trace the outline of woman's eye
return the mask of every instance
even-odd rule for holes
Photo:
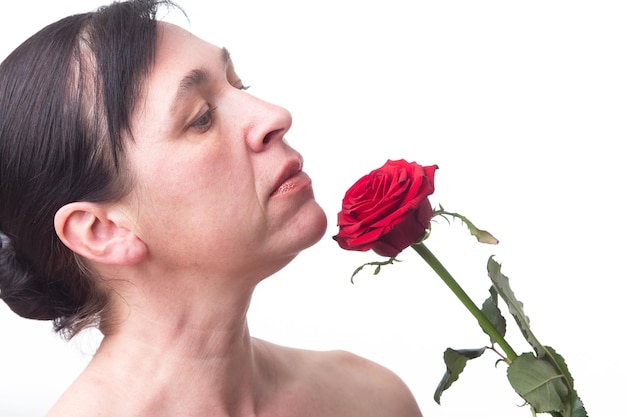
[[[207,131],[212,126],[213,120],[213,113],[216,108],[210,108],[205,112],[192,123],[191,127],[200,131],[203,132]]]

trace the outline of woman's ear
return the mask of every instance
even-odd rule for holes
[[[106,207],[99,203],[85,202],[74,202],[61,207],[57,212],[54,219],[55,230],[62,242],[70,249],[82,257],[97,263],[111,265],[132,265],[144,259],[147,253],[147,246],[133,231],[120,222],[115,220],[116,216],[112,212],[115,208]]]

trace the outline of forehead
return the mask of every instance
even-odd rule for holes
[[[202,82],[210,83],[225,77],[230,64],[228,55],[224,48],[220,48],[201,39],[184,29],[171,23],[159,22],[155,59],[153,66],[146,80],[142,94],[143,98],[142,103],[135,111],[136,123],[140,123],[147,113],[156,111],[165,116],[169,106],[176,103],[178,98],[194,78],[194,74],[206,74],[204,79],[195,81],[196,85]]]
[[[154,72],[167,71],[171,72],[180,71],[185,71],[184,67],[188,66],[199,67],[197,66],[214,67],[220,69],[224,69],[224,58],[223,49],[207,42],[199,38],[190,32],[174,24],[163,22],[158,22],[158,33],[156,53],[154,67]]]

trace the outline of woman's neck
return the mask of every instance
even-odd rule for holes
[[[265,368],[263,354],[259,352],[250,336],[246,319],[250,296],[237,295],[229,299],[225,294],[200,301],[192,294],[188,294],[187,302],[181,302],[181,298],[175,297],[156,303],[139,303],[129,304],[126,311],[106,333],[100,347],[85,372],[87,378],[96,378],[100,383],[116,385],[111,387],[120,398],[114,402],[137,408],[133,410],[119,410],[126,413],[156,410],[164,415],[238,415],[245,412],[253,416],[262,389],[272,388],[266,377],[272,373]],[[124,388],[120,391],[115,391],[115,386]],[[144,299],[154,301],[153,296]]]

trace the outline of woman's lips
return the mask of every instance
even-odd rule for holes
[[[272,197],[297,191],[303,188],[310,187],[311,183],[310,177],[303,171],[298,171],[293,175],[289,177],[278,186],[271,195]]]

